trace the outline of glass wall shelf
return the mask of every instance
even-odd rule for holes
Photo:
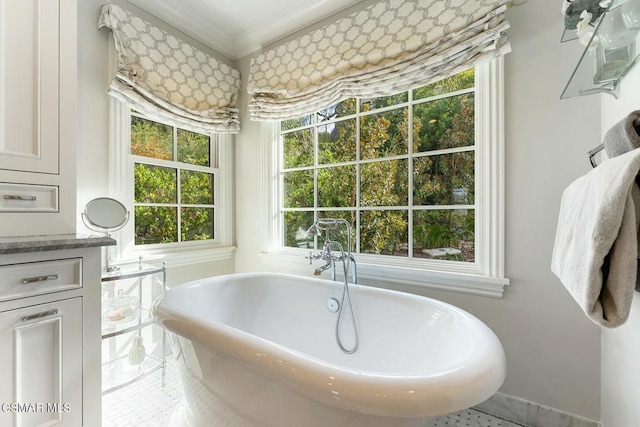
[[[618,98],[619,83],[636,62],[640,54],[640,0],[614,0],[607,9],[594,24],[594,31],[575,68],[562,94],[561,99],[598,93],[607,93]]]

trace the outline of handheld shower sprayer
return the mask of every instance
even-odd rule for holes
[[[312,237],[310,238],[316,237],[320,237],[321,235],[321,231],[316,222],[308,228],[306,232],[308,237]]]

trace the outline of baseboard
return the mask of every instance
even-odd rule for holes
[[[599,422],[572,414],[550,407],[501,393],[496,393],[489,399],[473,408],[479,411],[528,427],[602,427]]]

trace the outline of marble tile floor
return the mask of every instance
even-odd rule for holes
[[[491,415],[472,409],[468,409],[436,418],[427,423],[427,427],[527,427],[523,425],[500,419]]]
[[[172,357],[168,357],[165,386],[161,387],[161,372],[157,371],[150,375],[121,389],[109,393],[103,396],[103,427],[170,427],[169,422],[173,409],[177,406],[182,395],[179,375]],[[503,420],[473,409],[469,409],[435,418],[426,423],[426,427],[527,427],[519,424]]]
[[[102,399],[103,427],[169,427],[169,420],[173,410],[179,403],[182,396],[182,390],[178,371],[172,357],[168,355],[164,388],[162,385],[161,369],[156,371],[149,375],[127,386],[103,395]]]

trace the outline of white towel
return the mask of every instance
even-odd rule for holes
[[[628,318],[638,273],[638,228],[640,221],[640,190],[635,180],[640,170],[640,148],[608,160],[575,181],[565,189],[562,198],[552,258],[551,269],[559,278],[589,318],[599,325],[612,328],[623,324]]]

